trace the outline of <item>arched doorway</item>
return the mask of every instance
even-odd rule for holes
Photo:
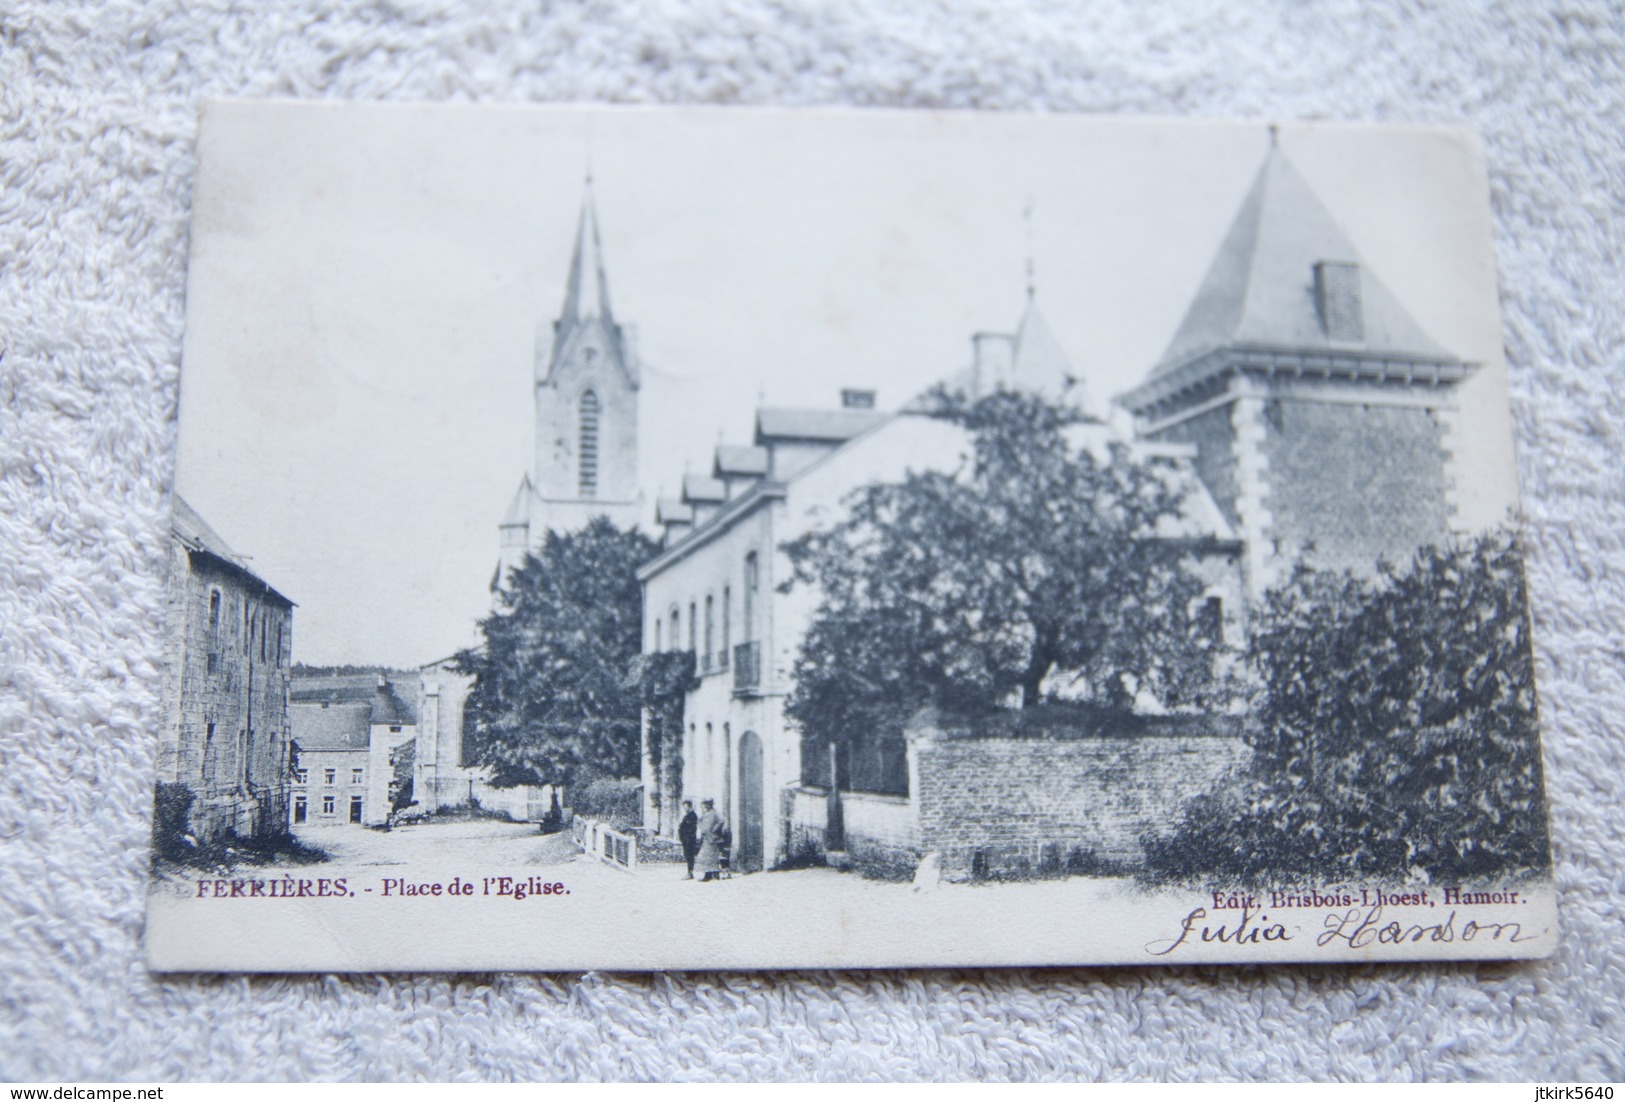
[[[739,829],[737,834],[735,863],[740,870],[749,872],[758,871],[763,867],[763,775],[762,746],[759,737],[753,732],[748,731],[741,737],[738,757],[739,775]]]

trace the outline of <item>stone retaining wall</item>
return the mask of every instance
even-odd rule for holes
[[[927,729],[915,733],[910,746],[920,851],[941,853],[944,872],[986,876],[1063,872],[1112,872],[1134,867],[1143,860],[1142,835],[1168,826],[1186,800],[1210,790],[1225,774],[1245,761],[1249,752],[1241,735],[1220,722],[1215,733],[1172,733],[1150,730],[1138,734],[1064,737],[968,736]]]

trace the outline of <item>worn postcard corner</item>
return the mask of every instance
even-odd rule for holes
[[[1553,952],[1557,930],[1487,193],[1478,147],[1453,131],[892,112],[354,106],[222,102],[201,120],[167,593],[166,658],[147,943],[159,971],[676,969],[1533,958]]]

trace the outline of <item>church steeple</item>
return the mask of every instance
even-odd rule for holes
[[[591,175],[586,178],[584,193],[563,308],[559,320],[560,331],[590,318],[601,317],[612,326],[613,321],[602,254],[602,248],[592,190]]]
[[[572,356],[586,351],[589,357],[603,355],[619,366],[634,389],[638,386],[636,360],[629,346],[629,333],[616,321],[609,301],[608,282],[590,174],[586,180],[561,312],[553,324],[551,340],[538,336],[536,379],[538,385],[549,383]],[[534,475],[538,487],[547,480],[539,470]]]
[[[638,522],[641,501],[637,486],[639,368],[632,329],[619,323],[611,310],[601,237],[590,175],[582,198],[561,311],[549,329],[544,325],[537,330],[533,384],[535,408],[534,459],[527,486],[523,484],[502,526],[504,546],[516,549],[540,539],[546,530],[567,531],[582,527],[597,516],[608,516],[620,527]]]

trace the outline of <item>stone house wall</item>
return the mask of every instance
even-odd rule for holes
[[[351,801],[359,797],[362,802],[361,824],[371,824],[369,801],[372,765],[369,747],[340,749],[301,749],[298,753],[292,787],[293,805],[297,807],[299,800],[304,798],[306,810],[305,822],[311,824],[349,824]],[[333,800],[333,811],[325,810],[324,801],[327,797]],[[325,775],[331,769],[334,781],[328,783]],[[356,770],[361,770],[361,781],[354,780]],[[298,817],[292,814],[290,822]],[[301,772],[305,779],[300,781]]]
[[[288,822],[290,753],[287,711],[291,646],[291,605],[247,572],[205,552],[195,552],[174,542],[166,587],[165,653],[166,657],[165,714],[160,740],[158,781],[186,786],[193,795],[188,830],[205,841],[233,833],[244,837],[280,833]]]

